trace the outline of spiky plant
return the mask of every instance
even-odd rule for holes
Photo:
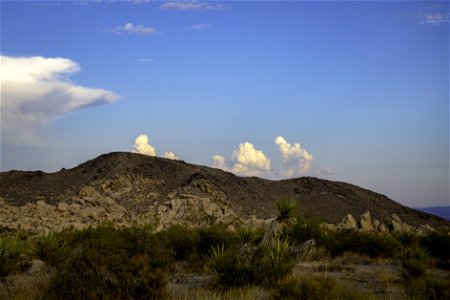
[[[212,247],[209,252],[208,254],[203,256],[205,264],[208,267],[212,270],[217,273],[226,265],[227,261],[227,256],[228,252],[225,248],[223,243],[221,246],[217,245],[216,247]]]
[[[296,216],[297,212],[297,208],[296,201],[292,199],[286,199],[277,203],[278,212],[277,221],[281,223],[285,222],[289,220],[293,220]]]
[[[16,272],[20,272],[21,266],[25,259],[24,254],[24,246],[22,242],[18,240],[8,237],[0,237],[0,281],[4,281],[7,276]]]
[[[237,233],[239,238],[243,245],[244,244],[250,244],[254,242],[258,237],[258,235],[255,229],[254,228],[245,226],[238,229]]]
[[[51,270],[58,267],[66,258],[68,254],[68,249],[66,244],[62,238],[56,233],[50,230],[47,234],[43,233],[37,237],[35,242],[35,246],[31,254],[36,258],[43,261],[45,265],[47,271]]]
[[[410,258],[412,249],[416,246],[418,241],[415,235],[409,231],[404,231],[403,233],[402,231],[398,237],[398,240],[400,243],[402,251],[402,259],[406,259]]]
[[[274,242],[274,243],[266,248],[266,252],[264,258],[264,268],[267,276],[266,280],[268,284],[274,284],[279,282],[289,274],[294,268],[296,263],[296,259],[291,250],[291,246],[290,242],[288,238],[282,240],[278,237]]]

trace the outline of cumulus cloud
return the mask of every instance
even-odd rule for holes
[[[156,150],[152,145],[150,145],[148,136],[144,134],[140,134],[135,140],[135,143],[134,143],[132,152],[146,155],[151,156],[155,156],[157,155]],[[174,153],[170,151],[166,151],[162,157],[169,159],[175,160],[179,160],[179,159]]]
[[[140,134],[135,140],[133,152],[150,156],[156,156],[156,151],[154,147],[149,144],[149,140],[147,135],[143,134]]]
[[[170,1],[163,3],[160,7],[161,9],[174,10],[181,10],[185,11],[190,10],[200,11],[205,10],[220,10],[225,8],[224,5],[217,3],[212,4],[212,3],[196,1]]]
[[[219,168],[228,171],[235,173],[239,175],[248,176],[259,176],[270,173],[271,167],[271,161],[261,150],[257,150],[254,145],[248,142],[240,144],[238,149],[234,151],[232,157],[231,161],[228,165],[224,157],[220,155],[213,156],[213,167]]]
[[[179,160],[179,159],[174,153],[170,151],[166,151],[163,157],[169,159],[175,160]]]
[[[146,27],[142,25],[135,25],[130,22],[129,22],[125,24],[126,25],[115,27],[117,28],[110,29],[107,31],[117,34],[141,35],[158,35],[162,33],[156,29],[152,27]]]
[[[278,146],[281,157],[282,163],[285,168],[282,175],[289,177],[301,175],[310,171],[313,158],[313,156],[303,149],[299,143],[292,145],[285,140],[282,136],[278,136],[275,140],[275,142]]]
[[[1,113],[1,131],[3,140],[15,144],[38,144],[37,131],[44,126],[50,124],[56,119],[64,114],[88,107],[115,102],[119,97],[111,91],[97,88],[89,88],[78,85],[69,80],[69,76],[80,71],[79,64],[67,58],[50,58],[37,56],[31,57],[14,57],[1,55],[1,99],[0,103]]]

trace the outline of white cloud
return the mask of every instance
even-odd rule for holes
[[[294,145],[289,144],[282,136],[278,136],[275,140],[275,144],[277,144],[281,155],[281,159],[285,168],[283,176],[291,177],[300,175],[310,171],[313,158],[313,156],[303,149],[299,143],[295,143]]]
[[[329,167],[325,167],[324,169],[321,169],[317,171],[317,174],[320,175],[334,175],[336,174],[335,170],[334,170]]]
[[[134,148],[133,152],[136,153],[152,156],[156,156],[156,151],[154,147],[149,144],[149,140],[147,135],[143,134],[140,134],[135,140]]]
[[[80,71],[79,65],[70,59],[62,58],[49,58],[37,56],[33,57],[13,57],[1,55],[1,99],[0,103],[1,113],[1,131],[3,140],[15,144],[39,144],[37,133],[41,128],[52,123],[56,119],[67,113],[88,107],[114,102],[120,98],[111,91],[95,88],[89,88],[77,85],[69,80],[69,76]]]
[[[192,25],[184,26],[183,30],[186,31],[201,31],[209,29],[210,25],[211,24],[194,24]]]
[[[179,159],[174,153],[170,151],[166,151],[163,157],[169,159],[175,160],[179,160]]]
[[[135,25],[130,22],[129,22],[125,24],[126,25],[115,27],[117,28],[109,29],[108,31],[116,34],[145,35],[158,35],[162,33],[156,29],[152,27],[146,27],[142,25]]]
[[[170,1],[163,3],[160,7],[161,9],[174,10],[194,10],[198,11],[207,10],[220,10],[225,8],[226,7],[222,4],[216,3],[213,4],[208,2],[190,1]]]
[[[271,168],[271,162],[269,158],[260,150],[255,149],[254,145],[248,142],[240,144],[238,149],[233,152],[232,159],[229,167],[223,156],[219,155],[213,156],[213,167],[219,168],[228,171],[232,172],[239,175],[248,176],[257,176],[266,175],[270,172]]]
[[[229,171],[229,168],[228,168],[224,157],[220,155],[215,155],[211,158],[213,158],[213,168],[216,168],[221,169],[227,171]]]
[[[448,13],[444,14],[438,13],[427,13],[422,16],[421,21],[422,24],[434,25],[435,26],[447,23],[449,22],[449,15]]]

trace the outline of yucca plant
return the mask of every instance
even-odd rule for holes
[[[247,227],[242,227],[238,229],[237,233],[239,238],[243,245],[244,244],[251,244],[257,240],[258,238],[258,234],[256,230],[254,228],[245,226]]]
[[[277,238],[274,243],[266,248],[266,252],[264,256],[264,269],[266,273],[267,278],[266,279],[267,283],[271,285],[280,282],[284,278],[292,271],[295,266],[296,262],[295,256],[291,250],[291,246],[290,242],[288,238],[283,239]]]
[[[286,199],[282,201],[277,203],[278,214],[277,219],[280,223],[282,223],[295,218],[297,213],[297,208],[296,201],[292,199]]]
[[[66,258],[68,254],[68,249],[65,242],[58,234],[53,231],[46,233],[48,234],[43,233],[37,237],[35,242],[35,246],[31,254],[36,258],[43,261],[45,265],[46,270],[49,271],[58,267]]]
[[[228,251],[225,248],[223,243],[221,246],[217,245],[216,247],[212,247],[209,252],[208,254],[203,256],[205,264],[209,268],[217,273],[219,273],[221,269],[225,266],[226,266],[227,262]]]
[[[402,259],[404,260],[410,258],[412,249],[416,246],[418,241],[415,235],[409,231],[403,231],[397,238],[400,243],[402,251]]]
[[[4,281],[7,276],[14,273],[22,270],[21,265],[26,261],[26,257],[24,255],[24,245],[21,241],[8,237],[0,237],[0,281]]]

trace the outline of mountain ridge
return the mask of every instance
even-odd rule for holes
[[[344,182],[337,182],[311,177],[304,177],[280,180],[270,180],[253,177],[240,177],[225,171],[204,166],[187,163],[183,161],[160,158],[125,152],[111,152],[87,161],[71,169],[65,169],[52,173],[47,173],[40,171],[12,171],[0,173],[0,196],[8,205],[19,206],[44,200],[48,204],[55,205],[71,197],[75,197],[87,186],[95,186],[112,195],[111,189],[117,188],[117,178],[127,177],[126,181],[120,181],[121,187],[127,193],[115,198],[117,202],[137,214],[142,213],[154,201],[167,201],[175,191],[180,195],[186,192],[196,196],[217,199],[233,207],[245,218],[256,217],[266,219],[275,216],[277,202],[285,198],[296,199],[300,212],[317,215],[328,223],[339,223],[348,213],[358,217],[368,210],[376,219],[382,219],[387,215],[395,213],[405,222],[413,226],[428,225],[435,227],[448,227],[449,222],[442,218],[418,211],[402,205],[381,194]],[[139,198],[139,206],[132,198]],[[152,193],[157,196],[145,198]],[[111,187],[105,187],[108,183]],[[138,189],[136,184],[140,184]]]

